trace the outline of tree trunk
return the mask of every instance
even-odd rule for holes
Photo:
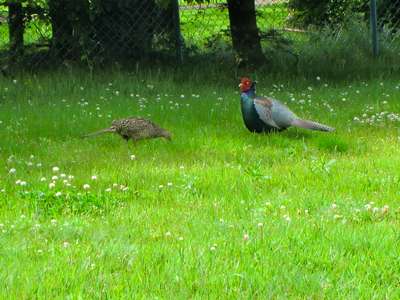
[[[23,42],[24,27],[23,14],[23,10],[21,2],[17,1],[9,2],[8,4],[9,14],[8,21],[9,31],[9,35],[10,51],[12,60],[15,60],[23,54],[24,40]]]
[[[259,32],[256,21],[255,0],[228,0],[228,4],[230,27],[233,47],[240,59],[245,63],[249,62],[254,64],[265,60],[262,50],[260,40]]]
[[[80,59],[82,55],[82,43],[84,43],[85,36],[89,35],[88,29],[89,15],[89,2],[86,0],[49,0],[49,12],[52,28],[52,51],[55,56],[61,59],[74,59],[72,60]]]

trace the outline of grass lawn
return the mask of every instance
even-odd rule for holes
[[[236,81],[208,84],[188,78],[185,83],[160,75],[142,75],[114,73],[99,75],[92,79],[81,74],[59,74],[20,78],[13,82],[0,77],[0,299],[62,298],[81,299],[105,298],[150,299],[226,298],[230,299],[307,298],[395,299],[400,297],[400,242],[399,238],[400,202],[400,149],[399,145],[400,81],[396,79],[333,83],[320,79],[293,82],[260,77],[258,93],[282,99],[299,115],[337,127],[337,131],[332,134],[293,129],[278,134],[260,135],[249,133],[242,124]],[[109,126],[111,119],[137,115],[149,117],[173,133],[173,141],[153,140],[129,145],[115,134],[81,140],[80,135]]]

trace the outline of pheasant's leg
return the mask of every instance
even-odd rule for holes
[[[135,147],[137,144],[137,140],[132,138],[130,139],[132,142],[132,146],[130,146],[129,139],[127,140],[128,144],[128,149],[133,149],[131,148],[135,149]],[[129,152],[129,157],[132,159],[134,159],[135,155],[130,150]]]
[[[123,135],[122,134],[122,138],[126,141],[127,149],[128,158],[129,157],[131,157],[131,153],[130,149],[129,140],[130,139],[129,136]]]

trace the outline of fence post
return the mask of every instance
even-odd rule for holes
[[[377,9],[376,0],[370,0],[370,20],[371,24],[372,40],[373,54],[376,58],[379,54],[379,45],[378,38],[377,19]]]
[[[184,63],[183,62],[183,41],[181,33],[180,24],[179,4],[179,0],[172,0],[173,9],[174,31],[176,48],[176,52],[177,62],[180,64]]]

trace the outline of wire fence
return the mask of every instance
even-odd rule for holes
[[[90,64],[114,61],[129,61],[134,62],[140,59],[164,57],[199,55],[206,53],[229,56],[233,55],[232,39],[228,6],[227,2],[223,0],[200,1],[118,0],[18,0],[9,0],[0,4],[0,62],[28,62],[32,65],[51,65],[59,62],[78,61]],[[290,0],[255,0],[256,21],[263,47],[271,46],[278,36],[282,39],[298,42],[306,42],[309,29],[300,28],[292,19],[293,9],[289,4]],[[400,25],[400,0],[377,0],[377,15],[380,35],[398,37]],[[365,0],[365,4],[369,7],[370,0]],[[368,9],[364,15],[369,16]]]
[[[393,38],[387,40],[393,41],[399,38],[398,34],[400,30],[400,0],[377,0],[377,14],[379,29],[380,33],[385,36],[389,35]]]

